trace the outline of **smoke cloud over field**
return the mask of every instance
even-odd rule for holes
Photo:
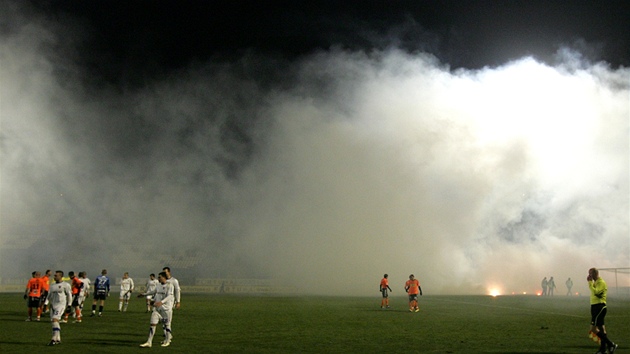
[[[529,57],[478,70],[452,69],[428,53],[409,53],[394,49],[364,52],[330,49],[274,68],[272,60],[252,55],[231,64],[197,63],[173,75],[148,80],[140,89],[96,84],[73,60],[72,38],[60,29],[15,18],[0,34],[0,202],[1,265],[7,274],[29,274],[34,269],[55,268],[96,271],[107,267],[117,274],[130,258],[138,272],[154,272],[173,260],[190,260],[191,267],[179,269],[180,277],[274,278],[308,293],[374,295],[382,273],[388,273],[396,296],[411,272],[419,278],[425,293],[487,293],[492,286],[505,293],[536,290],[543,276],[554,276],[559,287],[572,276],[579,292],[588,267],[626,267],[630,264],[629,217],[629,69],[582,61],[579,53],[561,49],[553,66]]]

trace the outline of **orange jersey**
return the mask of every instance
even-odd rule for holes
[[[28,282],[27,284],[28,294],[29,297],[40,297],[41,295],[41,282],[39,278],[31,278]]]
[[[71,280],[72,295],[80,294],[79,293],[80,291],[83,286],[82,281],[77,278],[78,277],[73,277]]]
[[[414,280],[408,280],[405,285],[405,288],[408,289],[408,294],[413,295],[415,295],[419,294],[419,289],[420,285],[418,280],[416,279],[412,279]]]
[[[42,290],[47,291],[49,291],[50,281],[50,277],[45,275],[40,278],[39,278],[41,282],[42,286]]]
[[[387,278],[383,278],[380,283],[380,287],[381,289],[388,288],[388,280]]]

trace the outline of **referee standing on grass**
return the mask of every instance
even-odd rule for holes
[[[599,275],[599,271],[595,268],[590,268],[587,279],[589,288],[591,293],[590,298],[592,320],[591,321],[591,331],[597,335],[601,340],[599,351],[595,354],[605,354],[608,346],[608,353],[613,354],[618,346],[607,337],[604,321],[607,311],[606,301],[607,297],[607,284]]]

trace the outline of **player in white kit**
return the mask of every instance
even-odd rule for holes
[[[125,272],[121,281],[119,303],[118,312],[126,311],[129,303],[129,300],[134,289],[134,284],[133,280],[129,277],[129,273]],[[122,306],[124,302],[124,307]]]
[[[55,283],[50,284],[49,291],[45,304],[50,306],[50,311],[52,326],[52,338],[48,345],[51,346],[60,344],[61,340],[60,331],[61,333],[60,320],[65,311],[71,306],[72,300],[72,292],[70,284],[62,281],[64,272],[59,270],[54,273],[54,279]]]
[[[83,288],[82,288],[78,298],[80,307],[79,308],[79,318],[82,318],[82,311],[85,299],[89,296],[89,292],[91,288],[91,282],[89,278],[87,278],[87,273],[84,271],[80,272],[79,273],[79,279],[83,284]],[[80,319],[75,321],[80,322]]]
[[[157,324],[161,322],[163,327],[165,338],[161,345],[163,348],[169,346],[171,342],[172,336],[170,325],[175,297],[174,296],[174,288],[172,284],[167,281],[165,271],[158,274],[158,280],[159,284],[153,292],[140,294],[139,297],[145,296],[150,294],[154,296],[154,304],[153,311],[151,315],[149,336],[146,342],[140,345],[140,347],[147,348],[151,347]]]
[[[151,273],[153,274],[150,274],[150,278],[148,281],[147,280],[145,293],[150,293],[154,292],[159,283],[157,279],[155,278],[155,274]],[[146,313],[150,312],[152,309],[153,295],[146,295],[146,302],[147,308]]]

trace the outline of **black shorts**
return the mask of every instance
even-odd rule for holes
[[[591,325],[594,325],[600,327],[604,325],[604,321],[607,311],[607,307],[605,303],[601,303],[599,304],[595,304],[591,305]]]
[[[418,294],[410,294],[409,296],[408,294],[409,300],[410,301],[417,301],[418,299]]]
[[[40,298],[40,306],[43,306],[48,295],[48,291],[44,290],[42,292],[42,296]]]
[[[80,306],[79,300],[79,296],[78,294],[74,294],[72,297],[72,306],[75,307]]]
[[[105,292],[100,292],[96,291],[94,294],[94,298],[93,299],[94,301],[101,300],[106,300],[107,296],[107,293]]]
[[[388,296],[388,289],[386,288],[381,288],[382,297],[385,298],[389,297]]]
[[[28,307],[31,308],[35,308],[40,306],[40,297],[28,297]]]

